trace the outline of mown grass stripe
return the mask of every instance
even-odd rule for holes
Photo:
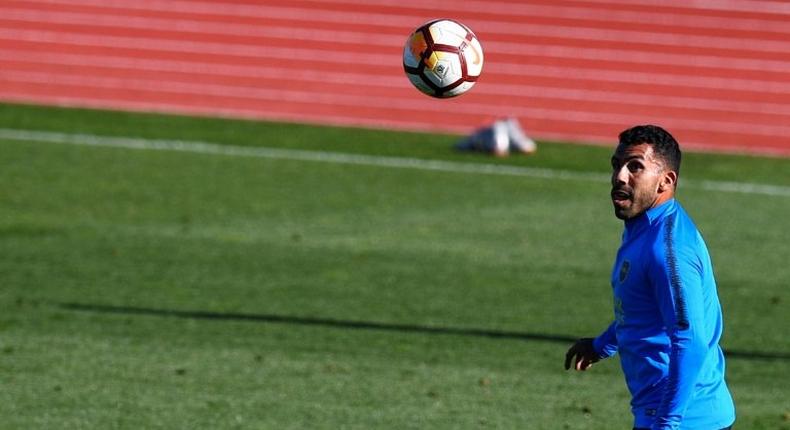
[[[0,128],[0,139],[35,142],[147,150],[173,151],[230,156],[250,157],[345,164],[380,167],[477,174],[497,175],[593,182],[602,182],[610,180],[608,174],[522,166],[511,166],[488,163],[471,163],[403,157],[396,157],[343,153],[324,151],[226,145],[200,141],[171,140],[105,136]],[[682,180],[682,187],[712,191],[790,197],[790,187],[778,185],[707,180]]]

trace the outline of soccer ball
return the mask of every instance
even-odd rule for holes
[[[475,34],[465,25],[450,19],[441,19],[428,22],[417,28],[407,39],[403,54],[403,64],[406,75],[414,86],[424,93],[437,98],[447,98],[457,96],[467,91],[474,85],[481,73],[483,64],[483,53],[482,48]]]

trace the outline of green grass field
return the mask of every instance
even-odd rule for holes
[[[0,145],[0,429],[552,429],[630,429],[629,397],[616,359],[607,360],[583,375],[562,369],[569,338],[598,334],[611,318],[609,274],[622,225],[611,214],[607,182],[578,175],[566,179],[451,172],[299,160],[86,146],[2,139]],[[787,377],[790,372],[790,244],[790,160],[728,155],[686,154],[679,198],[704,233],[714,260],[726,322],[723,346],[729,351],[728,380],[737,404],[739,429],[790,429]],[[195,140],[220,144],[547,168],[607,175],[610,148],[542,142],[538,155],[500,160],[450,151],[457,137],[214,119],[0,105],[0,128],[143,138]],[[712,191],[699,186],[707,180],[774,185],[786,195]]]

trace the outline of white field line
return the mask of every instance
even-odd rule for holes
[[[136,111],[170,114],[176,112],[213,116],[221,116],[259,120],[263,118],[291,123],[303,123],[352,127],[365,127],[377,129],[393,129],[407,131],[437,132],[465,134],[472,132],[470,124],[440,123],[408,119],[401,115],[375,119],[375,125],[372,120],[349,114],[336,113],[331,115],[302,112],[287,112],[275,107],[257,108],[198,106],[173,101],[169,102],[139,101],[114,98],[110,100],[105,99],[58,95],[49,97],[38,97],[34,100],[39,103],[98,109],[117,109],[119,99],[124,108]],[[686,139],[684,143],[685,147],[698,152],[754,154],[772,157],[787,157],[787,151],[774,147],[752,144],[721,147],[714,144]],[[611,145],[611,134],[599,134],[587,131],[582,134],[575,132],[562,133],[550,128],[542,128],[539,123],[530,129],[535,136],[539,136],[544,140],[565,142],[576,141],[592,144]],[[30,94],[26,92],[0,91],[0,95],[7,101],[31,103]]]
[[[528,177],[542,179],[605,183],[609,180],[609,175],[595,172],[579,172],[555,169],[518,166],[507,166],[485,163],[469,163],[402,157],[391,157],[319,151],[225,145],[199,141],[169,140],[103,136],[0,128],[0,139],[88,146],[161,151],[170,151],[242,157],[248,157],[341,164],[460,173]],[[683,187],[710,191],[790,197],[790,186],[705,180],[697,181],[683,180]]]

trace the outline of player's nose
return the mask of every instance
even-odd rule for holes
[[[624,184],[628,184],[628,176],[629,172],[625,165],[612,172],[612,185]]]

